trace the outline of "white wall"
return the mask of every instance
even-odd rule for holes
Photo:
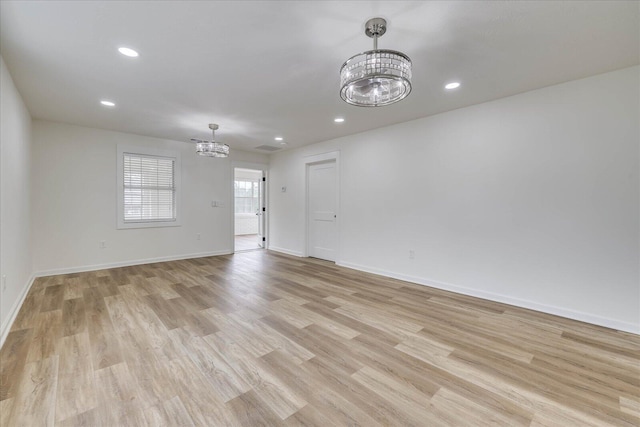
[[[0,343],[4,341],[9,326],[32,280],[32,252],[30,240],[30,159],[32,146],[31,139],[31,118],[14,84],[3,60],[0,56],[0,221],[0,277],[6,276],[6,290],[4,290],[0,280]]]
[[[302,256],[305,251],[305,156],[340,150],[340,241],[339,264],[617,328],[640,333],[639,212],[639,86],[640,68],[636,66],[356,135],[271,155],[270,169],[270,248]],[[415,259],[408,259],[409,250],[415,251]]]
[[[240,214],[236,213],[235,216],[235,228],[234,228],[236,236],[243,235],[251,235],[259,233],[259,227],[258,216],[255,214]]]
[[[228,253],[232,252],[231,229],[232,224],[231,193],[231,161],[242,161],[267,163],[267,156],[233,150],[229,159],[205,158],[197,155],[192,144],[123,133],[42,121],[34,121],[33,192],[34,267],[38,274],[52,274],[63,271],[83,270],[108,265],[126,265],[151,260],[170,259]],[[176,227],[129,229],[116,229],[116,144],[153,147],[181,151],[182,187],[181,196],[182,226]],[[223,202],[222,207],[213,208],[210,203],[215,200]],[[100,249],[99,241],[106,241],[106,249]],[[201,240],[197,240],[197,233],[201,234]]]

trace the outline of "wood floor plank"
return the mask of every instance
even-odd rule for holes
[[[310,404],[309,404],[286,419],[284,425],[290,427],[309,427],[327,425],[331,424],[335,426],[339,424],[330,421],[326,411],[322,412]]]
[[[420,425],[422,422],[416,422],[415,411],[410,413],[397,406],[391,401],[378,394],[372,389],[363,383],[357,381],[354,377],[360,370],[351,376],[346,376],[334,368],[331,363],[318,356],[304,363],[303,368],[312,374],[316,380],[327,385],[332,391],[356,406],[381,425]]]
[[[301,346],[286,336],[281,334],[258,319],[259,320],[246,320],[244,321],[238,320],[238,323],[242,324],[244,328],[253,331],[271,350],[280,349],[297,364],[310,359],[316,355],[302,346]]]
[[[156,355],[153,351],[134,355],[126,355],[125,360],[131,374],[137,385],[138,394],[144,406],[153,405],[164,402],[174,396],[175,381],[169,374],[167,365],[161,356]]]
[[[395,321],[391,320],[389,316],[381,316],[377,315],[375,310],[365,309],[348,303],[335,310],[336,312],[360,321],[389,334],[401,340],[406,339],[409,333],[419,332],[423,327],[417,324],[403,321],[399,319]]]
[[[500,412],[493,411],[489,408],[447,389],[443,387],[431,398],[428,407],[428,411],[433,414],[440,420],[438,424],[446,424],[454,426],[458,424],[458,417],[453,414],[464,413],[468,424],[482,426],[486,425],[523,426],[530,426],[530,420],[516,420],[512,417],[503,416]]]
[[[137,425],[146,426],[147,424],[143,414],[143,408],[145,407],[140,398],[137,385],[126,363],[120,363],[95,371],[95,376],[96,384],[99,400],[96,417],[103,426],[128,425]]]
[[[203,339],[233,367],[236,372],[242,376],[256,392],[259,399],[265,403],[271,410],[283,420],[288,417],[307,404],[305,400],[294,392],[282,382],[269,366],[262,361],[259,357],[255,357],[234,342],[232,338],[222,331],[216,334],[208,336]]]
[[[225,409],[225,404],[217,395],[211,392],[211,386],[208,380],[206,380],[199,369],[188,356],[169,361],[169,367],[174,379],[182,379],[176,381],[176,392],[190,417],[197,426],[221,426],[234,425],[235,419],[231,413]]]
[[[189,353],[189,356],[195,365],[200,369],[201,373],[211,384],[212,388],[215,393],[223,402],[227,402],[232,399],[250,390],[251,386],[225,361],[223,357],[219,354],[201,338],[195,337],[190,337],[182,342]]]
[[[106,426],[367,426],[640,426],[640,336],[341,267],[329,262],[261,250],[250,252],[36,278],[0,352],[0,425]]]
[[[14,398],[7,398],[9,399],[0,400],[0,426],[9,426],[9,420],[11,416],[14,404],[13,402]]]
[[[84,333],[62,337],[59,345],[60,351],[59,359],[56,401],[56,421],[61,421],[73,417],[97,407],[96,388],[88,334]]]
[[[636,417],[640,417],[640,396],[636,395],[629,396],[620,396],[620,409],[624,412],[632,415]]]
[[[103,426],[102,420],[100,420],[98,410],[96,409],[92,409],[75,416],[70,417],[64,420],[56,422],[55,427],[98,427]]]
[[[76,298],[72,299],[67,299],[63,301],[62,314],[62,318],[63,336],[67,336],[81,333],[85,331],[87,326],[84,303],[83,298]]]
[[[40,311],[43,312],[54,310],[58,310],[62,308],[62,304],[64,299],[64,285],[54,285],[46,288],[43,301],[41,307]]]
[[[34,288],[34,285],[26,298],[12,326],[12,329],[19,330],[31,328],[35,327],[38,313],[40,312],[40,308],[44,298],[45,288]]]
[[[322,304],[314,303],[303,304],[303,306],[308,309],[324,316],[330,318],[354,331],[358,332],[358,335],[374,335],[379,342],[385,345],[394,346],[400,342],[400,339],[393,335],[385,332],[351,317],[342,314]]]
[[[313,330],[303,329],[299,329],[280,319],[274,316],[269,316],[261,320],[284,335],[288,336],[298,344],[318,356],[324,357],[332,361],[348,376],[362,367],[358,359],[354,357],[348,352],[340,352],[339,350],[345,347],[345,345],[334,340],[318,337]],[[310,324],[309,328],[316,326]]]
[[[150,426],[166,427],[181,426],[196,426],[187,412],[182,402],[178,396],[175,397],[165,402],[151,406],[144,410],[144,415],[147,421]]]
[[[55,420],[56,396],[56,389],[58,377],[58,356],[52,356],[47,358],[28,363],[24,366],[24,371],[14,400],[11,414],[7,426],[19,425],[32,426],[54,426]]]
[[[422,424],[433,425],[440,425],[444,424],[442,419],[429,410],[430,402],[430,397],[422,393],[417,389],[397,380],[374,369],[365,367],[352,375],[351,377],[373,391],[386,401],[388,401],[407,417],[409,425],[418,425]]]
[[[273,304],[277,307],[278,314],[284,312],[291,318],[302,319],[306,320],[304,325],[297,327],[305,327],[314,324],[320,325],[321,326],[344,338],[349,339],[353,338],[360,333],[339,322],[334,321],[326,317],[306,308],[306,304],[299,305],[284,301],[279,301]]]
[[[377,426],[382,424],[374,419],[356,404],[345,398],[326,383],[324,378],[306,367],[304,363],[296,367],[290,365],[278,350],[261,357],[264,361],[281,372],[281,379],[298,394],[304,396],[306,400],[326,417],[326,425],[348,425]],[[341,378],[349,376],[340,373]]]
[[[84,289],[88,288],[90,282],[81,277],[77,277],[72,279],[65,281],[64,286],[64,295],[63,299],[66,300],[82,298]]]
[[[168,280],[162,277],[152,277],[147,279],[147,281],[153,288],[156,294],[160,295],[163,299],[171,299],[180,297],[180,295],[171,288],[171,285],[175,283],[174,281]]]
[[[273,350],[275,348],[272,346],[250,327],[245,327],[230,315],[224,315],[214,309],[208,309],[201,312],[204,315],[209,318],[212,322],[216,324],[219,330],[228,333],[240,345],[247,351],[256,357],[258,357]]]
[[[528,363],[532,361],[534,357],[533,353],[522,349],[518,346],[497,337],[489,336],[478,331],[471,332],[458,328],[453,328],[445,322],[437,320],[421,322],[426,327],[417,334],[446,344],[453,349],[461,345],[470,348],[488,349],[513,359]]]
[[[29,350],[32,344],[31,337],[33,331],[30,329],[22,329],[18,330],[12,330],[8,335],[0,353],[0,402],[15,396],[19,382],[20,376],[15,374],[23,371]]]
[[[129,380],[133,377],[125,363],[120,363],[95,371],[95,377],[97,385],[97,389],[100,393],[100,399],[102,403],[108,404],[114,402],[123,402],[139,400],[139,397],[137,393],[135,383]]]
[[[88,326],[91,348],[91,353],[93,360],[94,369],[98,370],[119,363],[123,360],[120,347],[120,342],[107,313],[89,314]]]
[[[283,299],[274,302],[270,306],[270,315],[278,317],[298,328],[303,328],[312,324],[314,322],[306,316],[300,316],[300,312],[295,309],[301,306],[289,300]]]
[[[164,298],[159,294],[152,294],[144,297],[147,303],[156,314],[168,330],[170,330],[184,325],[186,321],[184,317],[186,313],[182,307],[173,301],[173,299],[168,300]],[[179,294],[177,298],[181,298]]]
[[[62,336],[63,331],[62,326],[62,310],[54,310],[52,311],[40,312],[37,316],[35,325],[32,331],[29,352],[27,356],[27,362],[42,360],[57,354],[59,341]]]
[[[218,325],[214,322],[203,312],[196,312],[192,313],[188,313],[185,317],[186,325],[183,327],[186,329],[194,336],[206,336],[215,333],[219,331]]]
[[[235,425],[242,426],[254,426],[258,427],[267,426],[276,426],[280,425],[280,419],[274,413],[270,411],[268,407],[263,406],[257,397],[255,391],[250,390],[233,399],[227,403],[229,409],[236,419]]]
[[[181,283],[178,283],[171,286],[173,290],[177,293],[195,310],[203,310],[212,307],[212,302],[207,300],[207,298],[203,298],[202,292],[197,291],[202,288],[199,284],[191,287],[188,287]]]
[[[602,393],[602,388],[588,392],[584,392],[587,382],[581,381],[579,377],[574,377],[559,379],[552,372],[537,368],[533,368],[502,358],[487,354],[472,354],[456,350],[450,357],[478,366],[493,373],[496,378],[512,384],[517,384],[541,394],[543,393],[557,401],[564,401],[568,406],[580,410],[588,408],[594,409],[594,417],[600,418],[602,422],[612,424],[619,423],[631,425],[640,424],[640,419],[619,410],[619,400],[606,395]],[[501,364],[500,372],[494,367]],[[544,389],[539,385],[544,383]]]

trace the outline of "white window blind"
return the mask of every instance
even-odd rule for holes
[[[123,153],[123,181],[124,189],[123,218],[125,223],[176,221],[176,207],[175,162],[174,158]]]

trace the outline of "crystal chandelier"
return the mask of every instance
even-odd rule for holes
[[[370,107],[389,105],[404,99],[411,91],[412,64],[410,58],[401,52],[390,50],[378,50],[377,45],[377,39],[386,33],[386,20],[382,18],[372,18],[365,25],[365,34],[374,40],[374,49],[356,55],[347,60],[343,65],[340,72],[341,82],[341,98],[346,102],[352,105]]]
[[[196,150],[197,154],[204,156],[211,157],[228,157],[230,149],[228,145],[215,141],[215,131],[220,127],[216,124],[209,124],[209,127],[212,131],[212,139],[211,141],[195,139],[191,139],[192,142],[196,143]]]

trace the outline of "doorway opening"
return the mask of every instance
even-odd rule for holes
[[[266,214],[265,193],[265,174],[263,170],[243,168],[234,168],[234,252],[264,249],[266,240],[265,231],[265,218]]]

